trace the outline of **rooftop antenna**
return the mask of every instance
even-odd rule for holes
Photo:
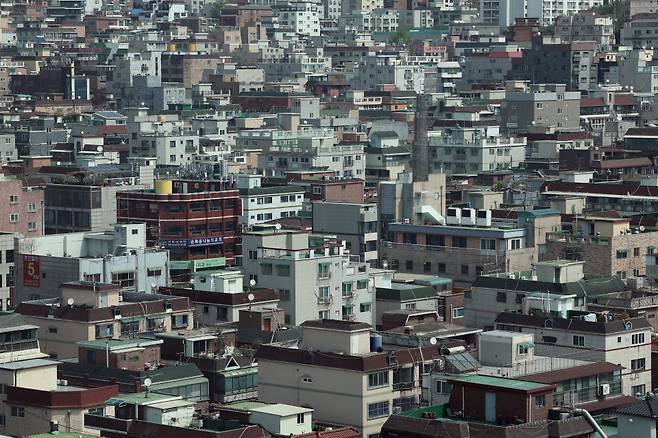
[[[145,393],[145,398],[148,398],[149,394],[149,388],[152,384],[152,380],[148,377],[144,380],[143,385],[146,388]]]
[[[250,312],[251,310],[252,303],[255,298],[255,295],[253,293],[249,293],[247,297],[249,301],[249,308]],[[254,281],[253,279],[250,281]]]

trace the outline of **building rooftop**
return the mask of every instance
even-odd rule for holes
[[[266,404],[262,406],[258,407],[252,407],[250,410],[253,412],[257,412],[276,415],[281,416],[290,416],[295,415],[300,413],[304,413],[313,412],[312,408],[301,407],[279,403],[274,404]]]
[[[543,383],[512,379],[480,375],[470,375],[468,376],[462,376],[453,378],[449,380],[457,383],[495,387],[507,390],[512,390],[528,392],[546,391],[551,390],[554,386]]]
[[[78,346],[90,349],[109,349],[110,351],[114,351],[127,349],[131,349],[156,345],[162,344],[161,340],[142,338],[138,338],[134,339],[99,339],[88,341],[82,341],[77,343]]]
[[[44,367],[49,366],[56,366],[61,362],[48,359],[39,359],[35,359],[23,360],[17,361],[0,364],[0,369],[9,370],[20,370],[27,369]]]
[[[372,326],[366,323],[351,321],[328,319],[324,319],[320,320],[311,320],[303,322],[301,326],[305,328],[314,328],[330,330],[345,331],[350,331],[348,332],[356,331],[371,330]]]

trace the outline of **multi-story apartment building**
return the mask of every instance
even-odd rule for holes
[[[384,352],[371,351],[369,344],[371,327],[364,323],[332,320],[308,321],[303,324],[304,340],[300,348],[290,348],[274,344],[262,345],[256,355],[259,364],[258,385],[259,400],[311,406],[314,410],[314,416],[317,421],[350,425],[359,429],[364,438],[376,437],[385,421],[391,414],[414,408],[420,400],[422,375],[431,368],[434,360],[440,356],[440,346],[433,346]]]
[[[83,420],[84,414],[91,411],[103,410],[108,399],[118,394],[118,387],[114,385],[99,385],[95,388],[86,388],[64,385],[58,380],[57,369],[59,362],[48,359],[47,355],[41,352],[39,340],[37,336],[38,326],[26,323],[23,317],[17,313],[0,317],[2,336],[0,360],[0,383],[2,387],[0,415],[5,421],[0,424],[0,431],[7,435],[17,435],[23,433],[39,434],[51,432],[54,424],[62,424],[58,428],[60,432],[94,432],[85,428]]]
[[[45,234],[52,234],[91,231],[101,231],[112,227],[117,221],[117,205],[116,196],[119,192],[144,188],[145,186],[138,183],[137,178],[123,178],[102,184],[70,184],[54,183],[46,184],[44,191],[44,220]]]
[[[283,176],[289,171],[300,170],[323,169],[334,172],[335,176],[365,179],[365,162],[362,144],[337,144],[333,131],[329,129],[305,129],[297,131],[267,130],[258,129],[239,132],[236,138],[236,146],[237,150],[260,148],[262,151],[258,157],[258,166],[266,175],[277,176]]]
[[[71,233],[36,237],[17,238],[15,242],[15,280],[14,284],[16,300],[36,299],[56,296],[58,286],[64,282],[77,281],[87,281],[113,283],[124,289],[140,292],[152,292],[155,287],[168,285],[169,279],[169,252],[163,248],[146,248],[146,224],[127,224],[115,225],[113,230],[102,232]]]
[[[565,42],[586,41],[595,41],[600,48],[607,51],[613,45],[615,41],[613,21],[612,17],[597,15],[589,10],[572,15],[560,16],[555,22],[555,35]]]
[[[447,174],[464,173],[476,173],[484,171],[498,170],[518,168],[525,159],[527,142],[526,138],[522,137],[518,138],[511,137],[507,138],[501,137],[497,126],[482,128],[464,128],[446,129],[440,135],[430,136],[430,156],[433,160],[432,167],[437,171],[441,171]]]
[[[321,27],[320,24],[320,19],[323,15],[323,8],[320,0],[296,0],[278,4],[273,7],[274,16],[278,19],[278,23],[280,27],[287,28],[294,33],[309,36],[319,36]]]
[[[305,321],[316,319],[339,319],[372,323],[374,312],[374,282],[370,282],[370,269],[366,263],[352,261],[344,242],[328,236],[312,235],[305,231],[286,230],[279,227],[259,225],[244,233],[242,239],[244,257],[242,267],[244,278],[277,290],[280,300],[279,306],[286,311],[286,323],[298,325]]]
[[[658,44],[658,37],[655,33],[654,29],[658,20],[658,8],[652,13],[643,13],[635,16],[631,16],[630,20],[626,21],[621,32],[621,44],[632,47],[636,49],[643,49],[653,47]]]
[[[528,270],[537,258],[537,246],[545,242],[543,234],[548,229],[556,229],[559,225],[560,217],[557,211],[552,210],[527,212],[522,213],[517,222],[491,222],[490,213],[484,210],[448,208],[446,225],[430,225],[399,222],[388,224],[388,236],[384,236],[380,244],[380,259],[386,263],[386,267],[403,272],[422,274],[432,274],[451,278],[457,286],[471,285],[481,274],[520,271]]]
[[[12,294],[14,283],[14,271],[15,267],[14,244],[15,239],[23,236],[18,233],[0,233],[0,310],[9,310],[14,304],[12,301],[13,297]]]
[[[4,163],[18,159],[18,152],[16,147],[15,134],[4,133],[6,134],[0,134],[0,161]]]
[[[594,212],[592,215],[576,216],[572,223],[572,231],[566,232],[549,232],[545,248],[540,258],[544,261],[559,258],[573,260],[581,260],[585,262],[585,272],[605,277],[616,276],[623,280],[630,277],[644,277],[646,273],[646,263],[647,257],[653,254],[658,245],[658,231],[647,231],[631,225],[628,218],[598,216]]]
[[[556,317],[548,313],[537,315],[505,312],[496,317],[495,329],[534,334],[535,354],[553,357],[567,357],[595,362],[603,361],[622,365],[622,392],[626,395],[645,394],[651,386],[651,326],[645,317],[626,317],[610,314],[606,315],[583,312],[579,315],[566,318]]]
[[[257,175],[240,174],[237,179],[242,207],[242,213],[240,217],[240,223],[245,227],[256,224],[284,218],[297,216],[302,210],[305,191],[303,187],[296,185],[287,185],[264,187],[261,186],[261,177]]]
[[[350,251],[350,254],[357,255],[365,262],[375,262],[378,258],[377,249],[379,228],[377,208],[377,204],[362,204],[338,202],[314,202],[312,205],[313,233],[335,235],[346,242],[346,249]]]
[[[43,224],[44,214],[44,191],[26,185],[23,181],[7,177],[0,177],[0,190],[5,197],[4,200],[0,205],[0,229],[4,232],[18,233],[28,236],[41,236],[44,232]]]
[[[623,291],[625,287],[624,282],[617,278],[610,278],[604,282],[599,279],[588,280],[584,277],[583,262],[560,260],[534,263],[533,271],[484,275],[477,278],[472,287],[464,296],[464,324],[469,327],[492,329],[498,313],[508,311],[524,311],[530,309],[548,310],[563,317],[567,317],[569,311],[574,310],[585,311],[589,303],[599,296]]]
[[[606,80],[628,87],[633,87],[633,90],[637,92],[654,93],[658,92],[658,68],[653,50],[645,49],[648,46],[641,45],[640,47],[632,50],[620,53],[617,59],[617,65],[611,67]],[[652,25],[651,29],[655,29]]]
[[[373,89],[383,85],[395,85],[399,91],[413,91],[417,93],[423,93],[425,90],[425,81],[426,69],[424,63],[418,62],[411,57],[402,57],[397,54],[370,53],[364,59],[360,66],[358,75],[354,79],[354,88],[362,90]],[[428,56],[428,61],[435,66],[437,62]]]
[[[192,272],[204,268],[215,268],[227,265],[234,265],[239,251],[237,240],[239,233],[240,204],[239,191],[229,188],[225,182],[216,181],[158,180],[154,191],[126,191],[117,194],[117,218],[119,223],[129,223],[142,222],[146,223],[146,245],[157,246],[168,249],[170,257],[170,270]]]
[[[23,301],[16,309],[23,316],[26,322],[37,326],[42,349],[54,358],[68,358],[77,357],[78,351],[77,342],[125,337],[133,337],[137,334],[146,332],[180,330],[193,328],[194,309],[188,298],[164,295],[122,292],[120,286],[111,284],[90,282],[72,282],[63,284],[59,296],[47,299]]]
[[[501,128],[510,132],[526,132],[530,129],[542,127],[546,129],[555,129],[555,131],[576,131],[580,129],[580,102],[581,94],[577,92],[567,91],[567,87],[563,84],[531,84],[520,90],[508,89],[504,100],[501,105]]]
[[[346,15],[355,12],[370,12],[376,9],[380,9],[384,7],[384,0],[348,0],[341,2],[341,15]]]
[[[545,25],[551,25],[558,17],[572,15],[584,10],[588,10],[595,6],[599,6],[603,4],[604,0],[587,0],[581,1],[557,0],[549,2],[542,0],[480,0],[480,17],[484,22],[493,23],[497,23],[501,26],[508,27],[515,23],[516,18],[538,18]]]

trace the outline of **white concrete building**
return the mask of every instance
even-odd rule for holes
[[[364,322],[372,325],[374,316],[374,281],[370,281],[369,267],[364,263],[351,261],[344,241],[339,241],[330,236],[313,235],[303,231],[279,229],[273,226],[258,225],[243,234],[243,270],[246,282],[254,278],[257,286],[261,284],[274,289],[278,292],[280,301],[279,306],[285,310],[286,323],[298,325],[307,320],[322,319],[337,319]]]
[[[604,0],[584,0],[580,1],[566,0],[555,0],[548,2],[544,0],[482,0],[480,3],[480,16],[483,22],[493,23],[497,23],[501,26],[509,27],[513,24],[517,18],[539,18],[544,25],[552,24],[559,16],[572,15],[584,10],[588,10],[595,6],[599,6],[605,3]]]
[[[242,206],[242,214],[239,222],[246,227],[256,224],[284,218],[297,216],[303,207],[304,195],[304,188],[299,186],[291,185],[264,187],[261,186],[261,179],[260,175],[239,174],[237,178]]]
[[[288,28],[296,34],[310,36],[320,36],[320,20],[324,15],[322,3],[318,0],[296,0],[290,1],[277,5],[273,8],[274,12],[278,19],[278,23],[281,27]]]

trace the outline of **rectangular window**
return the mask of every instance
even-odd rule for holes
[[[172,328],[186,328],[188,325],[188,316],[187,314],[183,314],[181,315],[172,315]]]
[[[17,213],[11,213],[9,219],[10,219],[10,223],[18,223],[19,221],[19,214]]]
[[[390,401],[384,401],[380,402],[368,404],[368,420],[389,416],[390,414]]]
[[[95,335],[96,339],[108,338],[112,338],[114,335],[114,324],[100,324],[95,326]]]
[[[28,212],[32,213],[37,211],[37,209],[36,204],[32,203],[29,203],[28,206]]]
[[[329,263],[321,263],[319,264],[318,265],[318,279],[325,279],[329,278],[330,274],[330,268],[331,264]]]
[[[263,263],[261,266],[261,274],[264,275],[272,275],[273,271],[273,265],[270,263]]]
[[[368,289],[369,283],[369,281],[367,280],[357,280],[356,284],[357,284],[356,288],[359,290],[366,289]]]
[[[452,313],[452,318],[455,319],[463,318],[464,316],[464,309],[463,307],[459,307],[457,308],[453,308]]]
[[[639,247],[635,247],[633,251],[634,253],[634,257],[638,257],[642,254],[640,254],[640,249]]]
[[[624,250],[617,250],[616,253],[616,258],[619,259],[624,259],[628,257],[628,250],[622,249]]]
[[[633,345],[640,344],[644,344],[645,336],[644,338],[644,333],[638,333],[632,335],[632,343]]]
[[[18,195],[10,195],[9,200],[10,200],[10,204],[17,204],[18,202]]]
[[[467,265],[461,265],[461,273],[467,275],[469,274],[469,266]]]
[[[388,386],[389,382],[389,371],[382,371],[380,372],[370,373],[368,376],[368,388],[380,388],[378,387]]]
[[[441,273],[445,273],[446,271],[446,264],[444,263],[438,263],[438,272]]]
[[[133,272],[122,272],[120,273],[112,273],[112,283],[120,285],[122,287],[130,287],[135,285],[135,277],[134,279],[135,273]]]
[[[25,416],[25,412],[23,407],[21,407],[11,406],[11,416],[18,417],[23,417]]]
[[[574,346],[584,346],[585,344],[585,340],[584,336],[578,335],[573,335],[572,342]]]
[[[290,276],[290,265],[276,265],[276,274],[277,276],[288,277]]]
[[[351,282],[343,282],[342,285],[342,296],[350,296],[353,292],[353,283]]]
[[[645,395],[645,385],[643,384],[641,385],[636,385],[631,387],[631,394],[634,396],[641,396]]]
[[[644,362],[646,362],[644,358],[639,358],[641,359],[637,359],[631,360],[631,370],[634,371],[641,371],[645,369],[646,363]]]
[[[303,413],[298,413],[297,416],[297,424],[303,424],[305,420],[305,414]]]
[[[496,248],[496,240],[494,239],[481,239],[480,242],[480,249],[485,250],[495,250]]]
[[[278,295],[280,300],[283,301],[290,301],[291,295],[291,291],[287,289],[278,289]]]
[[[162,271],[163,270],[154,268],[152,269],[147,269],[147,276],[150,277],[158,277],[162,275]]]
[[[535,407],[537,408],[541,408],[545,406],[545,395],[538,395],[536,396],[535,397]]]
[[[371,308],[371,304],[369,303],[361,303],[360,305],[360,309],[359,309],[361,313],[368,312],[370,312]]]

